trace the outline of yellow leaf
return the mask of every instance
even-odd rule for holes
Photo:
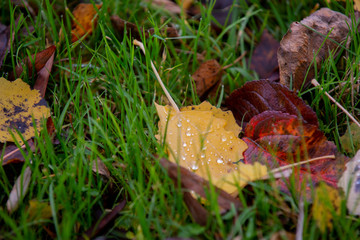
[[[177,162],[182,166],[191,170],[206,180],[211,176],[212,181],[216,184],[223,176],[238,169],[238,164],[233,164],[243,158],[243,153],[247,148],[246,143],[238,138],[241,128],[237,125],[231,111],[224,112],[208,103],[208,101],[196,106],[183,107],[178,114],[171,106],[161,106],[156,104],[157,111],[160,118],[159,124],[160,134],[159,140],[165,140],[170,161]]]
[[[319,228],[324,233],[327,228],[332,229],[332,223],[333,215],[335,214],[339,215],[340,213],[341,198],[338,191],[334,188],[331,187],[324,183],[322,183],[316,188],[315,193],[315,197],[312,209],[313,216],[316,221]]]
[[[254,181],[262,178],[268,174],[268,170],[267,167],[257,162],[254,163],[254,165],[248,164],[246,164],[239,162],[237,168],[238,166],[237,170],[233,171],[230,173],[226,175],[217,182],[215,182],[215,185],[219,187],[225,191],[231,194],[233,194],[237,192],[238,188],[242,188],[248,184],[248,182]]]
[[[29,201],[29,206],[27,210],[29,215],[28,216],[28,220],[31,221],[43,219],[48,219],[52,217],[52,213],[51,208],[49,204],[44,202],[40,202],[37,200],[34,199]]]
[[[9,128],[19,143],[23,144],[21,137],[17,134],[16,129],[21,133],[26,141],[34,136],[33,118],[34,119],[38,128],[40,129],[40,123],[42,118],[46,118],[50,116],[50,111],[44,99],[42,99],[38,90],[31,90],[29,85],[24,82],[20,79],[18,79],[12,82],[8,81],[4,78],[0,78],[0,142],[11,141],[15,141],[9,132]]]

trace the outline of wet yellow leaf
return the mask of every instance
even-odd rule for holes
[[[339,215],[340,213],[341,198],[339,194],[338,190],[324,183],[322,183],[316,188],[315,193],[315,197],[312,209],[313,216],[316,221],[319,228],[323,232],[325,232],[327,228],[332,229],[333,224],[332,223],[333,215],[335,214]]]
[[[50,111],[44,99],[41,98],[38,90],[31,90],[29,85],[24,82],[20,79],[18,79],[12,82],[8,81],[4,78],[0,78],[0,142],[15,141],[9,132],[9,128],[19,143],[23,144],[21,137],[17,134],[16,129],[21,133],[25,140],[27,140],[34,136],[34,132],[33,119],[34,119],[38,128],[40,129],[40,123],[42,118],[46,118],[50,116]]]
[[[101,8],[102,4],[97,4],[95,5],[97,9],[95,9],[93,4],[89,3],[81,3],[77,5],[73,11],[74,20],[73,24],[73,28],[71,32],[72,34],[72,42],[74,42],[85,35],[86,34],[91,34],[93,30],[93,28],[96,23],[97,10]]]
[[[204,102],[197,106],[184,107],[178,114],[171,106],[161,106],[156,104],[157,111],[160,118],[159,126],[160,132],[159,138],[162,142],[165,138],[170,161],[177,162],[182,166],[187,168],[193,171],[200,176],[208,180],[210,175],[213,182],[216,183],[225,175],[237,169],[238,165],[234,164],[243,158],[243,153],[247,147],[246,143],[238,138],[241,128],[237,125],[231,111],[225,112],[218,109],[207,102]]]

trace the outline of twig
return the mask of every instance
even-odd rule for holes
[[[222,66],[222,70],[224,70],[231,67],[241,60],[247,53],[246,50],[241,56],[234,60],[234,62],[227,65],[223,67]]]
[[[352,121],[360,127],[360,123],[339,103],[330,95],[325,91],[323,89],[320,85],[316,79],[312,79],[311,82],[314,86],[319,86],[322,91],[324,91],[324,94],[340,108]]]
[[[155,67],[152,61],[153,60],[150,60],[151,66],[159,83],[161,86],[170,103],[177,113],[181,112],[180,111],[178,107],[168,91],[167,90],[158,73],[158,72]],[[142,42],[138,41],[135,39],[133,42],[134,45],[139,46],[143,52],[145,56],[145,50],[144,46]]]
[[[335,155],[327,155],[323,156],[306,160],[291,164],[281,167],[271,170],[270,173],[274,174],[278,172],[280,172],[289,168],[293,168],[292,167],[304,164],[311,162],[320,160],[330,158],[335,159]]]

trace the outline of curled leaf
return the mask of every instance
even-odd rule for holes
[[[27,140],[33,137],[35,133],[33,122],[34,118],[37,127],[41,127],[41,119],[46,118],[50,116],[50,111],[44,99],[41,98],[38,90],[31,90],[29,86],[20,79],[18,79],[13,82],[8,81],[4,78],[0,78],[0,85],[2,86],[0,89],[0,142],[11,141],[15,141],[9,131],[11,131],[17,141],[22,145],[23,141],[16,131],[17,130],[21,133],[25,140]]]
[[[322,61],[326,59],[331,51],[335,51],[335,56],[338,54],[340,49],[339,44],[344,44],[348,48],[350,41],[348,35],[351,24],[350,18],[338,12],[333,11],[327,8],[322,8],[304,19],[300,22],[296,22],[292,23],[289,30],[280,42],[280,47],[278,51],[278,59],[280,71],[280,82],[288,87],[292,86],[294,89],[299,90],[308,85],[315,75],[315,64],[318,70]]]

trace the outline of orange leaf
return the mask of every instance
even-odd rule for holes
[[[97,11],[101,8],[102,4],[95,4],[96,8],[95,9],[93,4],[89,4],[81,3],[77,5],[73,11],[74,20],[73,24],[73,28],[71,32],[72,34],[72,42],[74,42],[85,35],[86,34],[91,34],[93,30],[93,28],[96,24]]]

